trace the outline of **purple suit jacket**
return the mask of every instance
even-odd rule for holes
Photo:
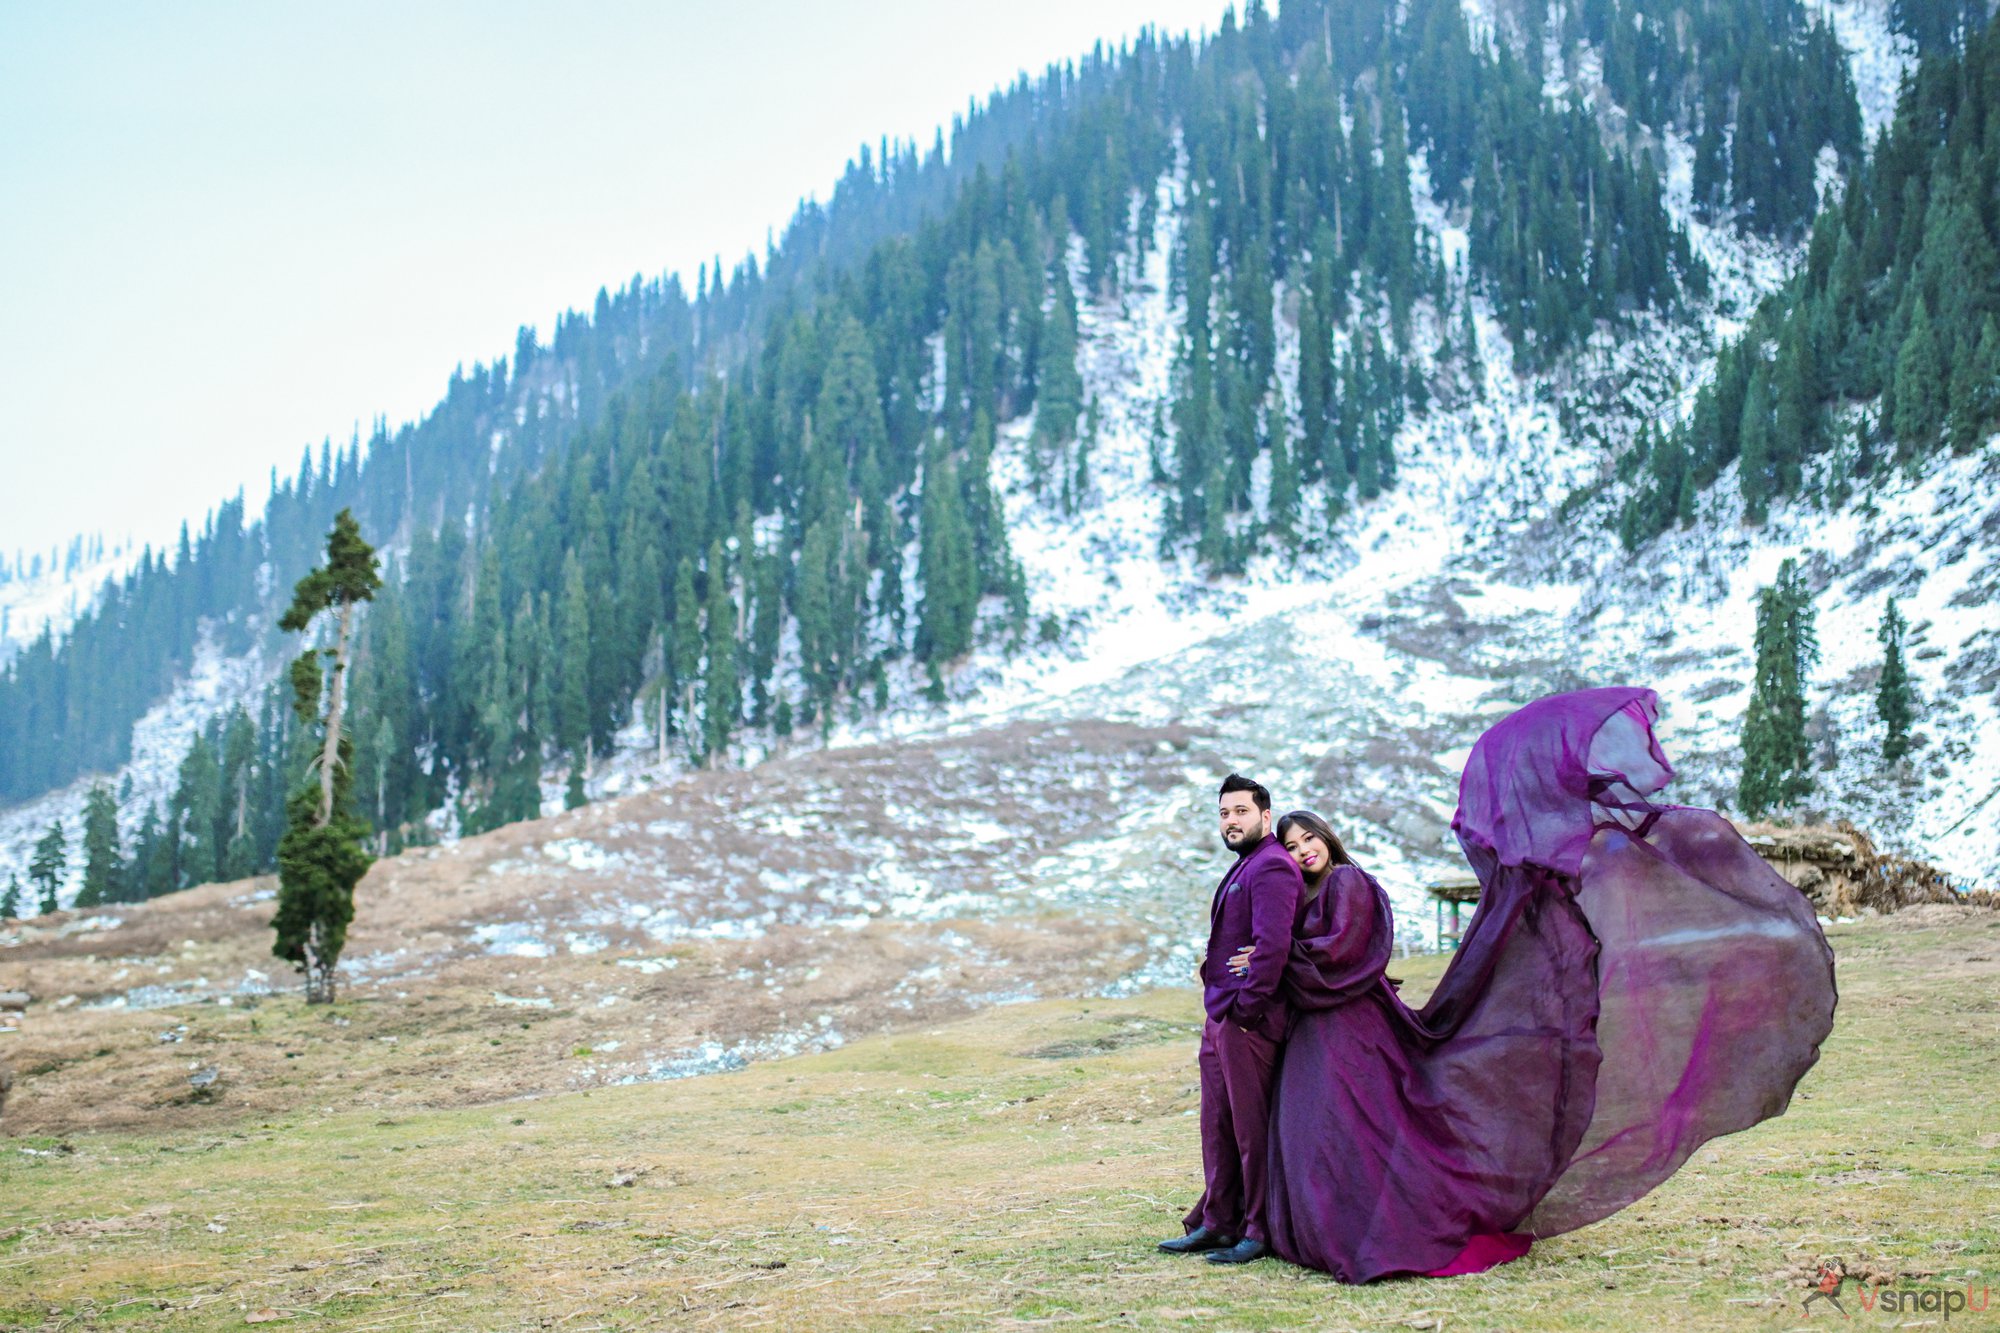
[[[1203,964],[1204,1006],[1208,1017],[1219,1023],[1231,1023],[1276,1039],[1283,1038],[1289,1011],[1279,992],[1292,949],[1293,930],[1303,886],[1301,871],[1276,838],[1268,835],[1240,857],[1217,888],[1211,907],[1211,932]],[[1232,974],[1226,960],[1248,943],[1256,946],[1245,976]]]

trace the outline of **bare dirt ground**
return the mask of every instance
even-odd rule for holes
[[[272,881],[209,885],[142,904],[40,918],[0,931],[0,988],[35,995],[27,1020],[0,1041],[18,1076],[0,1136],[194,1126],[300,1109],[459,1106],[738,1067],[747,1060],[834,1048],[859,1036],[957,1016],[999,1001],[1085,995],[1117,987],[1161,951],[1164,926],[1148,904],[1171,901],[1175,933],[1197,925],[1212,848],[1188,846],[1172,815],[1206,788],[1213,763],[1185,727],[1069,722],[1014,724],[957,737],[807,753],[744,772],[695,773],[643,793],[378,862],[360,886],[338,1006],[306,1009],[287,966],[269,955]],[[1134,885],[1134,898],[1070,892],[1064,870],[1137,814],[1167,819],[1158,841],[1138,837],[1138,863],[1088,877],[1091,883]]]

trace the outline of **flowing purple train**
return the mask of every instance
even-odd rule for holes
[[[1654,801],[1673,773],[1653,733],[1658,700],[1651,690],[1609,687],[1544,698],[1512,714],[1482,735],[1465,766],[1454,829],[1483,890],[1460,947],[1428,1002],[1413,1011],[1386,978],[1392,926],[1387,897],[1369,874],[1340,864],[1301,910],[1279,993],[1292,1014],[1271,1084],[1262,1229],[1277,1255],[1355,1283],[1391,1275],[1468,1273],[1520,1256],[1532,1242],[1602,1220],[1663,1182],[1704,1142],[1781,1114],[1831,1028],[1836,997],[1832,955],[1806,898],[1768,867],[1719,814]],[[1186,1225],[1201,1228],[1206,1194]]]

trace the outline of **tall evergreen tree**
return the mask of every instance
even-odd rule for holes
[[[934,665],[955,659],[970,649],[979,596],[978,572],[970,527],[967,522],[955,466],[940,442],[934,443],[925,470],[920,536],[919,575],[924,592],[916,649],[919,659]]]
[[[180,840],[178,862],[180,877],[176,889],[214,882],[219,878],[223,849],[218,840],[222,804],[221,771],[211,742],[205,733],[197,733],[180,766],[177,786],[170,809]]]
[[[590,702],[589,691],[593,645],[589,600],[581,561],[573,549],[563,554],[561,591],[556,613],[555,636],[559,663],[554,694],[555,734],[550,738],[562,753],[581,756],[590,728]]]
[[[1809,674],[1820,658],[1810,593],[1793,559],[1782,562],[1776,583],[1760,590],[1756,617],[1754,682],[1743,729],[1743,767],[1739,784],[1739,802],[1744,811],[1753,816],[1794,804],[1812,790],[1805,722],[1805,690]]]
[[[1271,473],[1268,504],[1270,529],[1283,547],[1292,547],[1298,540],[1297,525],[1300,497],[1300,481],[1294,453],[1288,445],[1288,429],[1281,420],[1274,428],[1270,456]]]
[[[677,709],[680,727],[691,754],[699,749],[699,739],[695,736],[694,697],[702,651],[699,623],[699,605],[695,591],[693,561],[684,558],[677,567],[673,595],[673,616],[667,647],[670,676],[679,701]]]
[[[18,919],[21,913],[22,902],[21,887],[17,874],[10,873],[8,883],[4,893],[0,893],[0,919]]]
[[[707,755],[712,760],[725,753],[741,714],[736,605],[729,583],[720,542],[711,545],[708,558],[708,592],[706,618],[706,667],[703,720]]]
[[[34,846],[29,867],[29,877],[39,890],[39,910],[43,915],[59,910],[58,891],[67,869],[67,839],[61,823],[58,819],[52,823]]]
[[[783,612],[780,557],[753,550],[748,557],[752,580],[750,650],[752,721],[759,726],[770,726],[773,720],[773,681],[781,640]]]
[[[221,800],[216,837],[222,850],[218,876],[224,880],[242,879],[256,873],[264,859],[253,829],[251,808],[257,750],[255,726],[243,708],[234,709],[224,723],[220,748],[220,790]],[[381,738],[373,748],[385,763],[398,746],[395,737]],[[114,805],[112,831],[115,847],[116,829]]]
[[[1924,453],[1937,439],[1945,420],[1947,384],[1941,355],[1924,298],[1919,296],[1904,340],[1895,360],[1893,429],[1904,456]]]
[[[1042,464],[1037,477],[1038,484],[1052,478],[1060,484],[1067,447],[1076,434],[1076,424],[1082,407],[1083,387],[1076,365],[1077,336],[1075,299],[1061,255],[1051,269],[1051,296],[1040,355],[1040,385],[1036,408],[1035,429],[1036,453]]]
[[[273,952],[304,972],[307,1003],[331,1003],[335,997],[335,970],[353,914],[353,890],[372,860],[364,845],[369,826],[350,809],[352,741],[348,724],[346,690],[357,607],[371,600],[381,585],[376,558],[349,510],[342,509],[327,538],[325,561],[300,579],[279,628],[291,633],[307,632],[321,614],[331,612],[335,619],[335,642],[330,649],[309,649],[293,662],[290,673],[296,716],[318,742],[316,785],[300,786],[287,801],[287,827],[278,847],[280,879]]]
[[[77,907],[88,907],[121,900],[122,855],[120,850],[116,803],[109,788],[98,782],[92,786],[87,796],[84,815],[83,849],[85,860],[83,882],[77,898]]]
[[[1753,522],[1762,523],[1768,514],[1769,503],[1776,492],[1778,463],[1772,423],[1767,371],[1760,360],[1750,374],[1743,401],[1738,434],[1740,453],[1739,486],[1744,499],[1746,516]]]
[[[128,901],[141,901],[174,891],[177,877],[175,840],[169,827],[163,826],[160,807],[157,803],[149,807],[134,842],[132,858],[126,869],[125,886]]]
[[[1917,703],[1915,691],[1904,660],[1904,638],[1907,624],[1892,596],[1887,603],[1876,635],[1885,652],[1876,694],[1876,710],[1884,729],[1882,751],[1884,759],[1892,763],[1902,758],[1910,750],[1910,730],[1915,720]]]

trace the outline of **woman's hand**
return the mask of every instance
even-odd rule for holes
[[[1245,946],[1228,960],[1228,965],[1233,974],[1240,976],[1247,972],[1250,959],[1256,947],[1252,944]]]

